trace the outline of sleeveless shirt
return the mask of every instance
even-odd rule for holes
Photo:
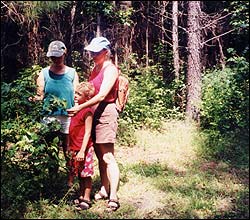
[[[70,108],[74,106],[74,87],[73,83],[75,74],[75,69],[70,67],[66,66],[64,74],[59,74],[61,75],[56,74],[49,70],[49,67],[44,68],[42,71],[44,75],[45,86],[44,89],[44,100],[43,109],[45,110],[46,106],[50,105],[50,100],[52,99],[51,95],[53,95],[62,100],[66,100],[67,105],[65,110],[61,108],[56,108],[51,112],[47,114],[50,115],[68,115],[66,109]]]
[[[95,88],[95,94],[97,94],[99,92],[104,76],[103,77],[104,71],[104,70],[108,71],[109,68],[117,68],[113,63],[109,64],[100,70],[100,73],[96,72],[95,67],[93,70],[89,78],[89,82],[92,82]],[[118,77],[114,85],[111,90],[108,94],[103,101],[103,102],[114,103],[117,97],[118,81]]]

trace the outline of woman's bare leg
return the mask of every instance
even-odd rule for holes
[[[117,163],[114,157],[114,144],[110,143],[106,144],[99,144],[100,150],[101,151],[103,156],[102,158],[105,164],[106,170],[107,175],[110,187],[110,194],[109,198],[112,199],[116,200],[118,199],[117,194],[119,184],[120,174],[119,168]]]
[[[94,150],[95,148],[95,152],[98,159],[99,175],[100,173],[101,183],[101,188],[100,190],[101,194],[107,197],[109,192],[109,180],[107,174],[107,165],[104,161],[103,159],[103,155],[99,144],[96,144]],[[97,198],[96,198],[97,200],[100,196]]]

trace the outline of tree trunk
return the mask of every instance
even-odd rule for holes
[[[148,0],[147,3],[147,16],[146,27],[145,40],[146,38],[145,42],[146,56],[146,67],[148,67],[149,63],[149,24],[148,20],[150,19],[149,16],[149,6],[150,2]]]
[[[189,1],[188,4],[188,22],[187,20],[188,28],[188,59],[187,82],[187,96],[186,115],[188,119],[195,120],[199,125],[200,121],[200,114],[201,92],[201,56],[200,58],[201,50],[201,34],[200,23],[199,21],[201,12],[200,5],[200,1]]]
[[[101,22],[100,19],[101,21],[100,16],[98,12],[97,17],[97,24],[96,37],[100,37],[101,36],[100,25]]]
[[[68,50],[68,55],[67,57],[68,65],[72,66],[72,55],[71,57],[74,42],[75,28],[75,20],[76,8],[76,4],[78,3],[74,2],[73,2],[71,10],[70,23],[71,28],[71,32],[69,41]]]
[[[38,33],[39,24],[38,20],[34,19],[32,23],[28,29],[29,29],[28,34],[27,32],[28,42],[28,64],[30,65],[35,64],[39,64],[39,57],[41,56],[42,50],[40,46],[40,37]]]
[[[125,24],[123,27],[122,34],[122,40],[121,38],[122,43],[121,45],[123,46],[124,50],[124,54],[123,56],[125,61],[127,61],[129,57],[132,52],[132,44],[130,36],[131,36],[131,27]],[[118,1],[119,3],[120,10],[126,11],[130,9],[132,6],[132,1]]]
[[[168,1],[158,1],[158,6],[160,10],[160,19],[159,17],[160,23],[160,41],[164,46],[165,42],[165,30],[164,23],[166,19],[165,16],[166,11],[166,7],[168,3]]]
[[[178,46],[179,48],[178,41],[178,1],[173,1],[172,4],[172,12],[173,24],[172,29],[173,35],[172,33],[173,45],[173,57],[174,65],[175,77],[178,81],[179,77],[180,61],[179,58],[179,51]]]

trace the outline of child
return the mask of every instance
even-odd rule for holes
[[[89,209],[91,204],[90,197],[92,186],[92,177],[94,169],[93,166],[93,155],[94,151],[93,144],[91,137],[91,133],[93,117],[93,111],[90,107],[80,110],[76,115],[72,117],[69,130],[69,139],[70,143],[69,146],[71,154],[70,166],[70,170],[68,178],[68,185],[73,185],[74,176],[78,176],[79,180],[80,188],[80,194],[79,198],[74,201],[76,205],[76,210]],[[85,102],[94,96],[95,92],[94,86],[88,82],[81,82],[76,88],[75,95],[74,99],[76,103],[80,104]]]

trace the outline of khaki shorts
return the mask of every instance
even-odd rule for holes
[[[95,111],[94,116],[92,134],[93,141],[98,144],[105,143],[115,143],[118,125],[117,118],[118,120],[118,114],[115,103],[105,103],[101,102]]]

